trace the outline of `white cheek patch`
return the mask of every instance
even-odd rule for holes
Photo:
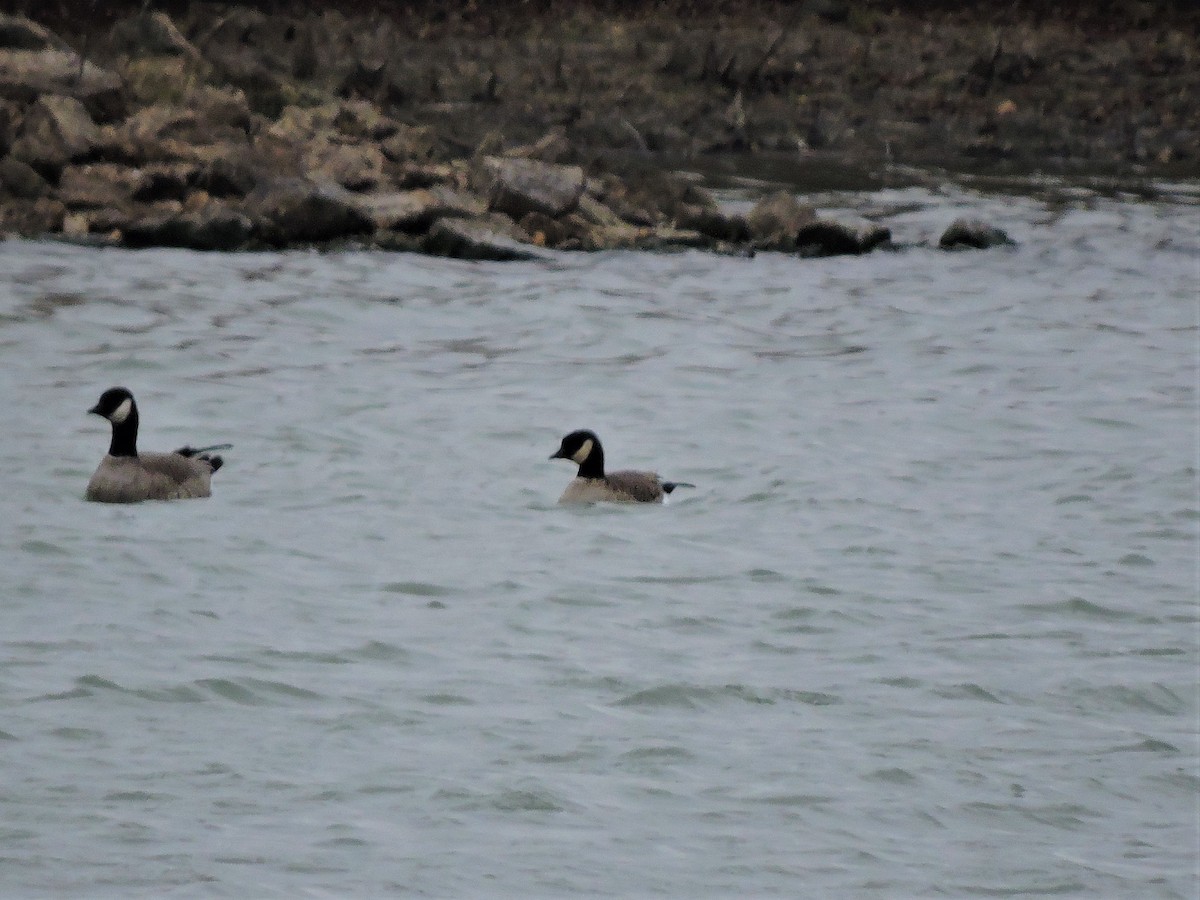
[[[132,407],[132,399],[126,398],[112,413],[109,417],[110,421],[116,424],[122,423],[128,416]]]
[[[582,464],[587,459],[591,452],[593,447],[593,441],[588,438],[572,456],[572,460],[578,464]]]

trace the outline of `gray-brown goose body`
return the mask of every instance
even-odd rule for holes
[[[663,481],[656,472],[628,470],[606,473],[604,467],[604,450],[596,434],[589,430],[578,430],[565,435],[558,450],[549,459],[569,459],[579,466],[577,477],[569,484],[559,499],[559,503],[623,502],[628,503],[660,503],[678,487],[695,487],[690,483]]]
[[[112,436],[109,451],[90,479],[85,496],[88,501],[119,503],[208,497],[211,493],[210,478],[223,464],[222,458],[207,451],[229,447],[229,444],[200,449],[185,447],[171,453],[138,453],[137,438],[139,418],[137,405],[130,391],[121,387],[114,387],[104,392],[89,413],[100,415],[112,424]]]

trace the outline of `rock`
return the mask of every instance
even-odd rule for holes
[[[939,240],[939,248],[944,249],[983,249],[1015,243],[1003,230],[978,220],[958,219],[949,226]]]
[[[520,242],[496,230],[494,221],[488,219],[474,220],[450,219],[439,219],[431,228],[422,243],[423,250],[431,254],[469,260],[484,260],[505,261],[539,259],[545,258],[544,253],[529,245]]]
[[[436,220],[449,217],[482,217],[486,212],[486,206],[479,198],[445,187],[435,187],[427,189],[363,195],[356,201],[359,210],[369,218],[377,229],[410,232],[426,231]]]
[[[199,209],[189,209],[178,212],[157,213],[128,223],[123,230],[124,243],[131,247],[169,246],[201,250],[229,251],[244,247],[254,231],[253,222],[246,216],[217,203],[210,203]]]
[[[395,132],[381,141],[379,145],[380,150],[388,160],[398,163],[429,160],[433,155],[437,146],[437,137],[433,129],[427,126],[416,126],[400,125]]]
[[[728,213],[718,208],[698,205],[684,204],[678,212],[675,219],[676,226],[682,229],[695,231],[716,241],[743,243],[750,239],[750,229],[745,217],[734,213]]]
[[[204,190],[213,197],[244,197],[251,192],[259,181],[259,173],[253,166],[236,158],[220,156],[200,167],[195,178],[195,186]]]
[[[137,14],[116,23],[111,29],[110,38],[115,49],[131,56],[157,55],[185,56],[199,61],[201,55],[195,46],[185,38],[167,14],[156,12]]]
[[[11,99],[23,104],[32,103],[43,95],[60,95],[78,99],[97,122],[105,122],[124,117],[127,108],[122,82],[116,75],[88,62],[81,64],[79,56],[72,51],[48,49],[44,50],[15,50],[0,52],[0,98]]]
[[[890,229],[873,223],[846,224],[829,220],[818,219],[800,228],[795,237],[796,250],[803,256],[857,255],[868,252],[872,249],[889,241],[891,237]]]
[[[10,156],[0,158],[0,193],[14,198],[31,200],[47,195],[50,190],[50,184],[29,165]]]
[[[150,203],[166,200],[184,200],[193,187],[199,187],[200,167],[190,163],[158,163],[149,165],[142,170],[143,177],[133,193],[133,199],[138,202]]]
[[[386,181],[383,171],[384,156],[374,144],[347,144],[317,141],[304,153],[304,169],[315,180],[336,183],[352,191],[369,191],[377,188]]]
[[[335,184],[314,182],[297,178],[280,178],[258,186],[244,200],[244,210],[258,222],[260,232],[268,243],[281,246],[297,242],[321,242],[371,232],[374,226],[370,218],[358,208],[356,195]]]
[[[56,191],[57,197],[70,209],[93,209],[105,207],[119,207],[131,203],[135,194],[143,187],[146,179],[138,170],[110,163],[98,163],[78,166],[69,166],[63,170]]]
[[[577,213],[588,223],[606,228],[618,228],[628,224],[624,219],[603,203],[588,194],[584,194],[579,200]]]
[[[560,127],[552,130],[533,143],[513,148],[507,151],[504,155],[512,158],[523,158],[536,160],[547,163],[560,163],[571,156],[573,151],[572,147],[566,136],[565,130]]]
[[[30,50],[37,51],[49,49],[65,51],[70,51],[69,46],[60,38],[42,26],[23,16],[0,14],[0,50]]]
[[[762,198],[746,215],[745,220],[750,237],[756,248],[789,251],[795,250],[796,236],[803,227],[812,223],[817,218],[812,206],[802,205],[791,193],[780,191]]]
[[[67,163],[84,159],[92,152],[98,142],[99,131],[83,104],[76,98],[58,95],[45,95],[33,104],[27,113],[19,135],[10,154],[35,168],[41,173],[54,179]]]
[[[66,212],[65,206],[59,201],[45,197],[40,197],[34,200],[17,200],[0,204],[0,234],[12,234],[34,237],[61,231]]]
[[[627,223],[652,227],[675,220],[685,208],[699,206],[716,208],[716,204],[708,194],[697,187],[687,175],[654,169],[642,164],[620,176],[611,173],[598,178],[596,197]]]
[[[18,114],[14,106],[5,101],[0,101],[0,157],[7,156],[16,137]]]
[[[489,208],[518,219],[531,212],[540,212],[555,219],[576,209],[585,185],[583,169],[578,166],[565,166],[528,159],[514,159],[490,156],[480,159],[478,173],[480,193],[487,197]]]
[[[576,249],[582,246],[580,234],[587,229],[579,229],[571,216],[555,219],[542,213],[532,212],[525,215],[518,224],[524,232],[530,236],[531,243],[540,247],[545,246],[561,249]]]

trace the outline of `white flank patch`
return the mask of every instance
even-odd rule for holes
[[[577,464],[581,464],[587,459],[591,452],[593,447],[593,441],[590,439],[586,439],[579,449],[573,454],[572,458]]]
[[[116,424],[122,423],[128,416],[132,408],[132,402],[131,398],[126,398],[113,412],[109,417],[110,421]]]

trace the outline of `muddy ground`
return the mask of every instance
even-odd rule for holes
[[[434,126],[439,156],[471,154],[484,140],[511,145],[535,141],[552,128],[562,129],[576,157],[611,152],[707,161],[735,168],[748,157],[784,162],[818,158],[870,165],[885,161],[977,171],[1200,175],[1200,4],[1190,0],[1013,2],[920,2],[916,0],[808,0],[804,2],[739,2],[577,3],[498,0],[471,2],[281,2],[250,4],[154,2],[209,59],[191,77],[243,88],[255,113],[274,119],[290,104],[320,103],[328,96],[366,99],[403,124]],[[146,94],[175,89],[150,66],[131,64],[127,55],[138,38],[125,28],[114,41],[114,26],[144,8],[142,2],[17,0],[9,6],[46,25],[99,63],[114,68]],[[212,59],[214,44],[230,50]]]

